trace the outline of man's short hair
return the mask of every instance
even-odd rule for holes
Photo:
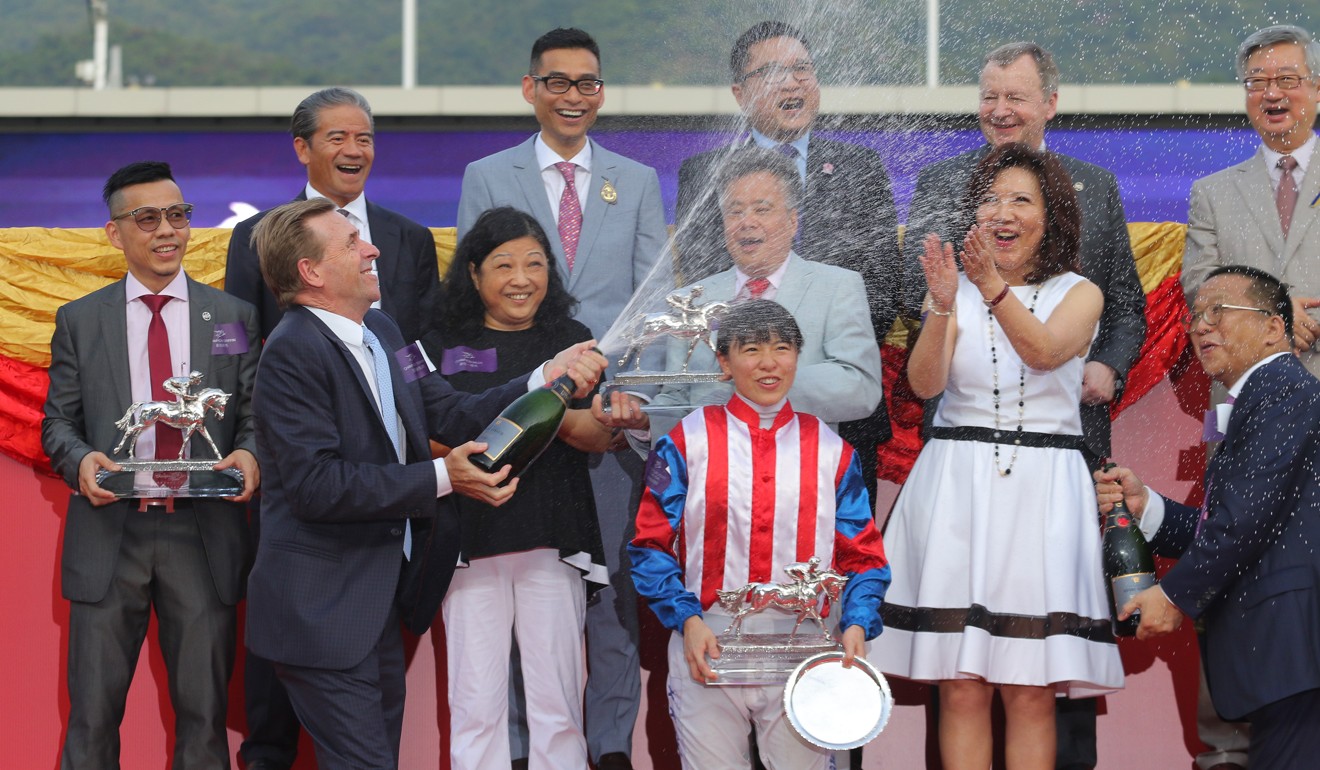
[[[752,26],[736,39],[730,57],[730,68],[733,81],[740,82],[749,60],[751,47],[758,43],[781,37],[788,37],[798,40],[810,53],[810,46],[807,39],[797,28],[782,21],[762,21]]]
[[[1009,66],[1023,56],[1030,56],[1036,65],[1043,92],[1047,98],[1057,92],[1060,78],[1059,70],[1050,52],[1034,42],[1015,42],[998,47],[987,54],[984,60],[984,65],[993,64],[1001,68]]]
[[[593,37],[583,30],[576,28],[557,28],[544,34],[535,41],[531,51],[529,73],[533,75],[538,74],[541,64],[541,59],[544,53],[551,50],[570,49],[585,49],[594,55],[600,67],[601,57],[599,47]]]
[[[1311,77],[1320,76],[1320,45],[1308,31],[1296,25],[1275,25],[1260,29],[1249,36],[1238,47],[1236,58],[1236,73],[1239,80],[1245,79],[1248,59],[1258,49],[1275,45],[1291,43],[1299,45],[1305,53],[1305,60]]]
[[[803,194],[801,178],[794,162],[781,153],[754,145],[750,145],[741,149],[729,153],[720,164],[716,172],[716,182],[719,201],[722,205],[729,187],[738,180],[751,174],[763,172],[771,174],[779,178],[783,185],[786,205],[790,209],[799,209]]]
[[[301,101],[295,110],[291,119],[290,132],[293,137],[300,138],[309,143],[319,128],[321,111],[335,106],[352,106],[361,109],[366,116],[370,127],[374,132],[374,120],[370,105],[360,93],[351,89],[342,87],[331,87],[315,92]]]
[[[1280,316],[1284,320],[1286,336],[1290,342],[1293,338],[1293,326],[1294,318],[1292,301],[1287,286],[1269,272],[1247,265],[1236,264],[1223,266],[1215,269],[1206,276],[1206,281],[1221,275],[1231,275],[1245,277],[1250,283],[1247,296],[1262,308]]]
[[[164,162],[154,161],[144,161],[129,164],[115,171],[105,182],[102,193],[102,197],[112,216],[120,203],[118,194],[125,188],[165,180],[174,181],[170,165]]]
[[[749,343],[763,344],[778,340],[791,344],[800,352],[803,345],[803,335],[792,313],[776,302],[764,299],[752,299],[736,305],[721,318],[715,351],[721,356],[727,357],[732,349]]]
[[[319,263],[323,257],[324,245],[321,238],[307,223],[311,218],[336,209],[335,203],[320,197],[308,200],[296,201],[275,208],[254,226],[251,243],[258,255],[262,276],[281,308],[288,308],[304,287],[298,269],[298,262],[305,258]]]

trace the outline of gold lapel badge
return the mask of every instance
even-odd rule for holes
[[[617,203],[618,197],[618,193],[616,189],[609,180],[604,180],[600,194],[602,199],[608,204],[613,205]]]

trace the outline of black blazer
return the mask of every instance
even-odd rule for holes
[[[440,289],[436,245],[429,229],[399,214],[368,201],[367,208],[372,242],[382,253],[376,262],[380,280],[383,310],[394,319],[409,342],[417,340],[435,328],[438,313]],[[226,262],[225,291],[249,302],[257,308],[262,339],[269,337],[281,318],[282,312],[262,277],[258,257],[251,242],[252,229],[272,210],[268,209],[236,224],[231,235]],[[305,191],[293,200],[306,200]]]
[[[1320,383],[1289,353],[1260,367],[1250,376],[1235,402],[1224,438],[1206,470],[1207,517],[1197,533],[1201,511],[1165,498],[1165,518],[1151,543],[1157,554],[1181,558],[1160,582],[1166,595],[1189,617],[1203,619],[1206,674],[1215,708],[1226,719],[1237,720],[1266,705],[1320,686],[1320,477]]]
[[[249,579],[246,644],[255,654],[275,662],[314,668],[347,669],[363,660],[379,639],[395,601],[406,626],[418,634],[428,629],[444,595],[459,554],[458,519],[452,500],[438,498],[427,437],[455,446],[476,437],[504,406],[526,391],[525,378],[477,395],[457,392],[437,373],[406,383],[396,361],[391,360],[395,401],[407,439],[407,463],[399,463],[362,370],[343,342],[309,310],[295,305],[266,341],[253,400],[263,477],[262,523],[256,561]],[[365,322],[389,352],[404,347],[404,339],[388,315],[372,309]],[[405,564],[402,551],[405,518],[413,523],[413,555]]]
[[[1097,335],[1087,361],[1101,361],[1112,368],[1123,379],[1137,359],[1146,334],[1145,297],[1136,268],[1115,175],[1101,167],[1054,152],[1073,180],[1082,214],[1081,273],[1101,290],[1105,300]],[[962,203],[967,183],[976,164],[989,152],[989,144],[923,168],[919,174],[905,231],[906,312],[916,318],[927,289],[920,263],[924,237],[930,231],[959,248],[975,217]],[[1089,450],[1099,458],[1110,455],[1110,404],[1085,406],[1081,408],[1084,439]],[[1121,396],[1123,383],[1120,378],[1115,398]]]

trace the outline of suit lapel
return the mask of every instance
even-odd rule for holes
[[[106,294],[100,314],[102,350],[105,357],[105,371],[110,377],[112,384],[115,409],[123,409],[132,403],[131,377],[128,362],[126,304],[125,280],[121,279],[115,286],[114,290]]]
[[[806,261],[794,253],[790,253],[788,266],[783,277],[781,284],[775,295],[775,301],[788,310],[797,318],[801,318],[801,307],[811,294],[811,285],[815,276],[814,271]]]
[[[1233,181],[1245,206],[1256,223],[1269,251],[1276,258],[1271,272],[1282,273],[1280,257],[1284,252],[1284,241],[1275,201],[1275,193],[1265,165],[1262,149],[1258,149],[1255,156],[1233,168],[1239,173],[1233,174]]]
[[[561,273],[567,278],[563,263],[563,247],[558,233],[557,220],[550,205],[535,153],[535,135],[522,145],[517,153],[511,170],[516,184],[524,198],[526,204],[522,208],[540,222],[547,223],[546,233],[559,258]]]
[[[206,375],[210,367],[212,346],[216,321],[216,310],[213,301],[205,296],[193,279],[188,278],[190,344],[189,345],[189,359],[191,368]],[[214,387],[212,384],[203,379],[204,387]]]
[[[1313,207],[1312,203],[1320,194],[1320,152],[1313,152],[1308,166],[1308,170],[1299,187],[1299,197],[1284,247],[1284,269],[1293,258],[1299,257],[1303,243],[1313,243],[1317,240],[1314,232],[1320,225],[1315,225],[1320,216],[1320,203]],[[1317,254],[1305,254],[1303,258],[1315,258]],[[1281,269],[1280,274],[1285,274]]]
[[[416,390],[407,386],[393,351],[386,351],[393,387],[392,391],[399,418],[405,428],[408,445],[406,454],[416,457],[429,457],[429,447],[425,446],[426,440],[426,423]],[[369,323],[368,326],[381,337],[374,325]],[[434,373],[429,376],[440,376]],[[368,391],[368,398],[372,397]]]
[[[393,317],[398,318],[397,298],[384,287],[397,287],[408,283],[407,279],[401,281],[398,274],[401,248],[401,231],[395,219],[386,216],[381,208],[367,201],[368,224],[371,234],[371,242],[378,248],[380,255],[376,261],[381,291],[381,308]]]

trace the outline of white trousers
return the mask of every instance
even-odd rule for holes
[[[682,765],[685,770],[748,770],[752,767],[748,734],[755,728],[760,758],[767,770],[825,770],[830,766],[831,754],[806,742],[794,731],[783,709],[784,686],[708,686],[693,681],[685,658],[682,633],[673,632],[669,643],[667,688],[671,715],[674,722]],[[716,634],[724,632],[729,618],[707,614],[706,621]],[[790,620],[786,628],[773,630],[788,632],[793,626]],[[762,632],[749,623],[744,630]]]
[[[587,750],[583,732],[582,695],[585,679],[582,642],[586,590],[579,570],[561,562],[553,548],[474,559],[470,567],[456,570],[442,608],[447,641],[448,694],[451,725],[451,767],[455,770],[486,770],[511,766],[508,732],[508,671],[512,635],[516,633],[521,654],[530,742],[529,770],[579,769],[587,767]]]

